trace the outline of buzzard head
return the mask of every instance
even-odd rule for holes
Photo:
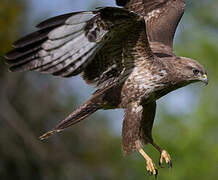
[[[188,84],[196,82],[202,82],[206,84],[207,86],[208,82],[208,79],[207,74],[203,66],[195,60],[188,58],[182,57],[178,57],[176,61],[174,61],[175,63],[175,68],[177,76],[179,82],[181,82],[185,84]]]

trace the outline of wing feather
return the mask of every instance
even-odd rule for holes
[[[65,24],[65,21],[72,16],[77,14],[78,13],[80,12],[72,12],[74,13],[70,13],[62,15],[61,15],[54,17],[48,19],[38,24],[36,27],[40,29],[47,29],[53,27],[55,27]]]
[[[84,28],[86,24],[84,21],[83,23],[75,25],[64,25],[57,28],[52,31],[48,34],[48,38],[52,40],[55,40],[64,38],[72,35],[79,32],[83,31]]]
[[[37,26],[39,30],[19,40],[14,43],[14,49],[7,54],[6,58],[11,70],[14,71],[37,71],[65,77],[75,76],[76,75],[83,72],[84,79],[89,83],[93,83],[98,87],[102,87],[118,79],[122,73],[126,76],[130,71],[124,66],[130,66],[127,64],[134,64],[134,62],[137,58],[132,57],[127,61],[124,57],[124,51],[137,54],[136,42],[140,40],[145,52],[150,58],[152,54],[146,37],[145,24],[143,17],[121,8],[107,7],[105,8],[101,8],[95,11],[90,11],[67,14],[52,18],[41,23]]]
[[[44,30],[40,30],[30,34],[24,37],[13,43],[13,47],[17,49],[19,48],[23,48],[35,43],[40,42],[47,39],[47,35],[49,31],[50,33],[51,29],[51,28]]]
[[[52,18],[39,24],[38,27],[43,28],[38,31],[31,34],[15,42],[14,45],[15,49],[9,52],[6,56],[7,60],[10,65],[10,70],[15,71],[23,71],[32,70],[46,72],[45,70],[49,69],[48,73],[60,71],[70,64],[76,63],[74,62],[82,56],[96,45],[97,43],[89,42],[85,35],[84,29],[86,25],[85,21],[89,20],[94,17],[93,12],[82,12],[80,13],[75,13],[64,15],[59,18],[59,17]],[[58,65],[58,67],[50,69],[55,65]],[[63,21],[65,17],[69,18]],[[54,22],[58,19],[58,23]],[[60,57],[65,56],[62,58]],[[56,69],[56,71],[53,70]]]
[[[153,52],[157,55],[158,54],[165,54],[174,55],[173,52],[173,41],[176,29],[181,18],[184,12],[184,8],[185,4],[184,0],[116,0],[117,4],[124,7],[129,10],[144,16],[144,17],[146,21],[148,38],[151,43],[151,47]]]

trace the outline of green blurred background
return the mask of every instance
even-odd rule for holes
[[[37,137],[47,130],[51,129],[56,123],[62,119],[86,99],[95,90],[85,85],[81,78],[65,79],[34,73],[9,73],[2,57],[11,47],[11,43],[21,36],[34,30],[33,28],[38,22],[51,16],[69,12],[89,9],[104,5],[115,5],[111,0],[94,0],[90,1],[80,0],[0,0],[0,111],[0,179],[11,180],[59,180],[82,179],[87,180],[118,179],[155,179],[147,174],[145,170],[145,161],[137,152],[127,157],[123,157],[120,149],[121,139],[121,118],[124,112],[120,111],[114,113],[113,111],[97,113],[86,120],[44,142],[40,142]],[[175,44],[175,50],[178,55],[190,57],[198,60],[206,67],[210,81],[207,88],[200,84],[195,84],[176,91],[161,99],[158,106],[158,112],[153,130],[154,139],[172,155],[173,169],[159,168],[159,180],[207,179],[212,180],[218,179],[218,58],[218,0],[200,0],[196,1],[187,1],[186,12],[178,28]],[[158,166],[159,153],[149,145],[144,148],[155,161]]]

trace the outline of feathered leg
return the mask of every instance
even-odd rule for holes
[[[123,123],[122,136],[122,147],[124,154],[128,154],[136,150],[145,158],[146,162],[146,168],[149,173],[155,175],[156,177],[158,173],[154,163],[153,162],[151,158],[147,155],[143,149],[141,142],[142,137],[141,136],[142,122],[144,119],[144,110],[142,106],[139,102],[135,102],[128,105],[125,111],[125,115]],[[151,106],[152,108],[153,106],[153,102]],[[150,107],[150,104],[147,106]]]

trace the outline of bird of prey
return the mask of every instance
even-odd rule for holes
[[[55,17],[47,20],[36,26],[39,30],[17,41],[13,44],[14,49],[5,55],[11,71],[38,71],[64,77],[71,77],[80,74],[87,83],[95,86],[97,90],[93,94],[90,99],[63,120],[53,129],[40,137],[41,140],[74,124],[84,119],[99,109],[108,109],[123,108],[125,112],[122,131],[122,149],[124,154],[128,154],[136,150],[145,158],[147,171],[156,176],[157,170],[155,165],[151,158],[147,155],[143,149],[143,145],[149,143],[153,145],[160,153],[160,165],[165,161],[170,166],[172,166],[170,156],[167,151],[157,145],[152,137],[152,128],[155,116],[156,106],[156,101],[161,97],[172,91],[192,83],[201,81],[207,84],[208,80],[206,72],[202,65],[193,59],[182,57],[177,57],[173,51],[173,40],[175,31],[184,11],[184,0],[117,0],[117,5],[123,6],[122,8],[114,7],[107,7],[99,8],[93,11],[76,12]]]

